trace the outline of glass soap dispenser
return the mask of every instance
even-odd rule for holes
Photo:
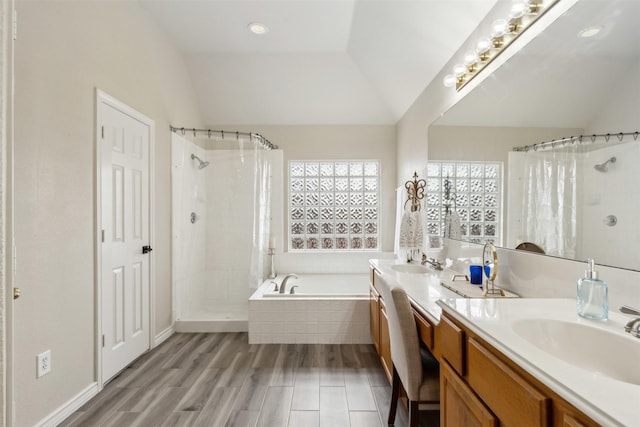
[[[588,268],[585,272],[585,277],[577,281],[577,314],[581,317],[597,320],[604,320],[608,318],[608,284],[602,280],[598,279],[598,274],[595,270],[595,263],[593,259],[587,259]]]

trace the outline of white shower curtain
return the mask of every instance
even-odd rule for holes
[[[531,150],[526,153],[525,160],[523,212],[523,240],[535,243],[542,247],[547,254],[575,259],[577,238],[577,163],[577,144],[569,144],[565,147],[538,151]]]
[[[246,320],[248,313],[248,298],[266,277],[267,253],[266,248],[270,233],[271,175],[270,163],[273,156],[251,137],[231,134],[224,137],[192,136],[188,133],[183,136],[174,134],[172,138],[172,192],[173,266],[176,301],[176,317],[177,321]],[[208,166],[200,169],[191,157],[192,153],[208,162]]]

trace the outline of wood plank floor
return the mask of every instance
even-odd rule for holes
[[[101,393],[88,402],[60,425],[66,427],[91,426],[153,426],[304,427],[378,427],[386,424],[391,389],[372,345],[291,344],[248,344],[247,333],[181,334],[174,335],[158,347],[142,356],[107,385]],[[421,426],[439,426],[438,411],[423,411],[421,415]],[[406,409],[399,404],[396,426],[407,427]]]

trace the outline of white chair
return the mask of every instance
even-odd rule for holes
[[[399,287],[390,287],[382,276],[380,289],[382,297],[385,303],[388,319],[392,361],[393,365],[392,394],[388,421],[388,425],[394,425],[399,394],[400,382],[406,392],[409,406],[409,427],[415,427],[419,425],[418,409],[420,404],[439,404],[439,363],[419,339],[417,328],[409,299],[405,291]]]

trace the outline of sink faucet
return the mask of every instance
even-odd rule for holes
[[[636,338],[640,338],[640,318],[636,318],[631,320],[627,322],[624,328],[625,332],[629,333]],[[638,310],[629,306],[623,306],[619,308],[622,313],[635,315],[640,317],[640,310]]]
[[[279,293],[284,294],[285,292],[285,286],[289,279],[292,278],[297,279],[298,277],[296,274],[292,273],[291,274],[287,274],[283,279],[279,289]]]
[[[425,253],[422,256],[422,260],[421,264],[423,265],[428,264],[433,268],[438,271],[444,270],[443,269],[442,264],[435,258],[428,258]]]

